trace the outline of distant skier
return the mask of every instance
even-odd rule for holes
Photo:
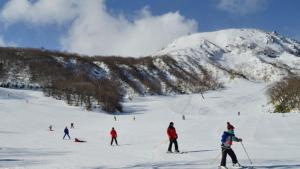
[[[117,138],[117,133],[115,129],[114,128],[113,126],[111,132],[110,130],[111,140],[111,147],[113,145],[113,141],[115,141],[116,145],[118,145]]]
[[[116,115],[115,117],[114,115],[114,120],[117,121]]]
[[[240,116],[240,112],[238,112],[238,116]]]
[[[54,131],[53,128],[53,126],[51,124],[49,127],[49,131]]]
[[[70,128],[72,129],[73,128],[74,130],[74,123],[71,123]]]
[[[136,119],[135,115],[133,118],[134,122]]]
[[[223,135],[222,136],[221,142],[223,143],[221,144],[222,150],[222,158],[221,162],[220,169],[227,169],[226,164],[226,160],[227,154],[231,157],[232,161],[234,167],[241,167],[241,166],[238,162],[237,158],[234,152],[231,147],[233,141],[240,142],[243,140],[241,138],[237,138],[234,133],[234,126],[227,122],[227,130],[229,131],[224,131]]]
[[[182,115],[182,119],[185,120],[185,115]]]
[[[168,153],[172,153],[172,146],[174,142],[175,148],[175,152],[179,153],[178,145],[177,140],[178,136],[176,132],[176,129],[174,127],[174,123],[172,122],[171,121],[167,130],[167,134],[169,138],[170,143],[169,141]]]
[[[64,134],[63,139],[65,139],[65,136],[68,136],[69,140],[71,139],[69,133],[69,128],[68,130],[67,125],[64,130]]]

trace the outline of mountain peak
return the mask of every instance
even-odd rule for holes
[[[211,64],[214,66],[209,66],[213,72],[217,69],[221,69],[221,71],[234,72],[241,74],[250,79],[257,80],[273,81],[290,73],[297,72],[300,70],[300,44],[292,39],[281,36],[277,33],[264,31],[256,29],[226,29],[212,32],[196,33],[176,39],[165,48],[155,54],[158,55],[167,55],[179,60],[185,60],[184,57],[193,58],[204,66]]]

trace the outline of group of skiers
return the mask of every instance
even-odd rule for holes
[[[235,127],[229,122],[227,122],[227,131],[224,131],[221,140],[221,144],[222,156],[221,160],[220,169],[227,169],[226,164],[226,160],[227,154],[231,157],[233,165],[233,167],[241,167],[234,152],[231,147],[233,141],[240,142],[242,142],[242,139],[235,136],[234,131]],[[169,146],[167,151],[168,153],[172,153],[172,146],[174,143],[175,147],[175,152],[178,153],[180,152],[178,146],[178,141],[177,143],[178,136],[173,122],[170,122],[169,126],[167,130],[167,134],[169,138]]]
[[[114,128],[113,126],[110,132],[111,138],[111,144],[112,146],[114,141],[116,145],[118,145],[117,138],[117,132]],[[65,137],[68,137],[69,141],[71,138],[69,132],[68,126],[67,125],[64,129],[64,134],[63,139],[64,141]],[[74,142],[87,142],[78,138],[76,138],[75,137]],[[49,127],[49,131],[54,131],[53,128],[53,127],[51,124]],[[75,126],[74,128],[74,123],[71,123],[70,127],[71,129],[73,128],[74,130]]]
[[[220,169],[227,169],[226,164],[226,160],[227,154],[231,157],[232,161],[234,167],[241,167],[241,166],[238,162],[237,158],[234,152],[231,147],[231,146],[234,141],[237,142],[242,142],[242,139],[235,136],[234,131],[235,127],[229,122],[227,122],[227,131],[224,131],[221,138],[221,147],[222,153],[221,151],[222,156],[221,160]],[[169,144],[168,148],[167,153],[173,153],[172,149],[173,143],[175,147],[175,153],[180,153],[178,146],[178,141],[177,143],[178,136],[173,122],[170,122],[168,127],[167,129],[167,133],[169,140]],[[110,132],[111,140],[110,144],[112,147],[114,142],[118,146],[117,135],[118,137],[117,132],[113,126]],[[64,130],[64,134],[63,139],[65,139],[66,135],[70,140],[69,130],[67,126],[66,126]],[[75,142],[87,142],[76,138],[75,138]],[[49,129],[50,131],[54,131],[51,124],[50,124]],[[74,128],[74,123],[71,123],[71,127],[69,128]]]

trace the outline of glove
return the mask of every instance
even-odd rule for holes
[[[241,142],[242,142],[242,138],[239,138],[238,141]]]

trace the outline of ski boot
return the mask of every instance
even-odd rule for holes
[[[238,163],[234,163],[233,166],[233,168],[242,168],[242,166]]]

